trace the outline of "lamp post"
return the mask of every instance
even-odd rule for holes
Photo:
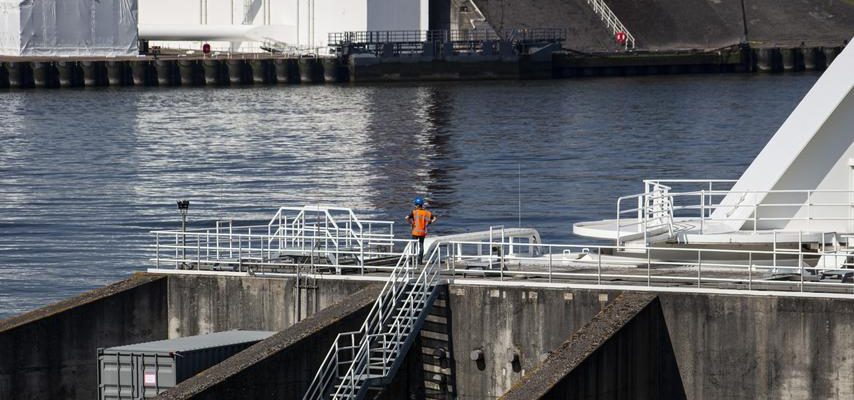
[[[177,200],[177,206],[182,219],[181,227],[182,235],[181,245],[182,251],[182,259],[185,259],[185,249],[186,251],[185,242],[185,237],[187,216],[189,208],[189,200]]]

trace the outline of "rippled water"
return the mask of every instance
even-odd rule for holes
[[[191,198],[190,224],[208,224],[219,218],[265,220],[280,206],[322,201],[352,207],[371,217],[402,219],[413,196],[424,194],[441,219],[432,232],[445,233],[482,229],[494,224],[517,225],[520,197],[522,225],[538,227],[547,241],[568,241],[572,222],[612,216],[616,196],[639,192],[642,178],[736,178],[816,80],[818,75],[711,75],[544,81],[348,86],[289,86],[223,89],[219,88],[0,91],[0,318],[7,317],[119,279],[148,267],[149,230],[178,226],[175,199]]]

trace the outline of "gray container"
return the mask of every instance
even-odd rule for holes
[[[98,350],[98,380],[100,400],[119,400],[152,398],[192,376],[214,365],[254,344],[271,336],[276,332],[258,331],[239,331],[235,330],[196,336],[149,342]]]

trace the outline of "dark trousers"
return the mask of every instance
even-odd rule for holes
[[[418,265],[423,264],[424,242],[426,236],[413,236],[413,240],[414,239],[418,241],[417,249],[418,253]]]

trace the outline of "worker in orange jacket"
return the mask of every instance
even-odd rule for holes
[[[418,263],[423,264],[424,242],[427,235],[427,227],[436,221],[436,216],[431,212],[424,208],[424,199],[421,197],[415,197],[414,202],[415,207],[406,218],[406,220],[412,227],[411,233],[413,238],[418,241]]]

